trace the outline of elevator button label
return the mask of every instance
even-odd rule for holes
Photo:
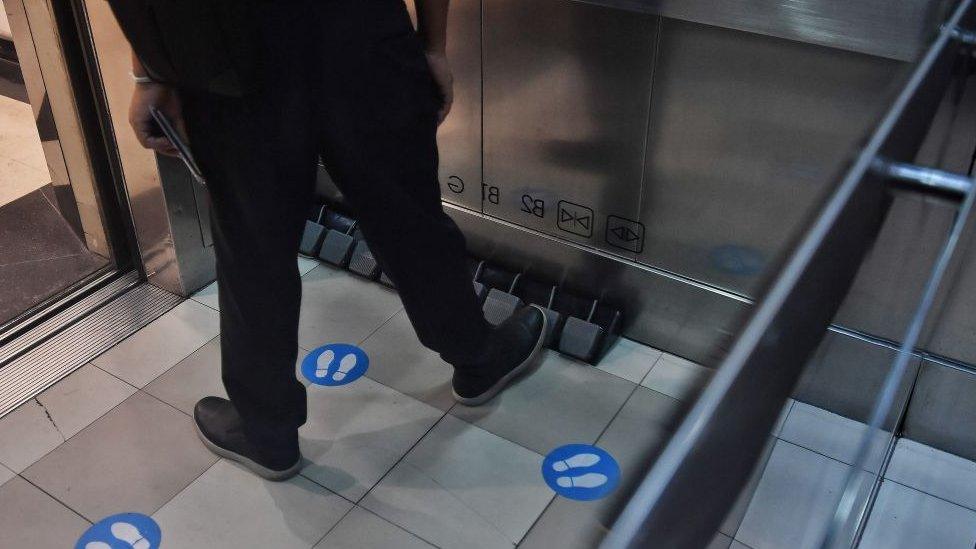
[[[620,468],[615,459],[607,452],[600,447],[584,444],[569,444],[555,449],[547,455],[542,464],[542,475],[545,481],[557,494],[570,499],[585,501],[600,499],[614,491],[620,481]]]
[[[124,513],[107,517],[91,526],[76,543],[75,549],[158,549],[161,544],[162,533],[158,525],[151,517],[137,513]]]
[[[590,238],[593,232],[594,216],[593,210],[585,206],[561,200],[558,204],[557,225],[559,229],[581,237]]]
[[[607,243],[615,247],[637,253],[642,253],[644,245],[645,229],[643,224],[637,221],[631,220],[616,216],[610,215],[607,219],[607,224],[606,239]]]
[[[365,352],[357,346],[339,343],[335,343],[320,347],[310,352],[303,360],[301,370],[304,376],[314,384],[326,386],[341,386],[352,382],[364,375],[368,368],[369,360]]]

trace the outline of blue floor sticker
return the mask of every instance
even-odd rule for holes
[[[364,375],[368,368],[369,360],[365,352],[357,346],[346,344],[337,343],[323,346],[312,351],[304,358],[301,368],[303,375],[312,383],[325,386],[341,386],[352,382]]]
[[[557,494],[570,499],[586,501],[600,499],[611,493],[618,485],[620,478],[620,468],[615,459],[608,453],[599,447],[585,444],[569,444],[553,450],[543,461],[542,474],[546,482]]]
[[[156,549],[160,547],[162,535],[160,527],[151,517],[136,513],[124,513],[107,517],[91,526],[77,542],[75,549]]]

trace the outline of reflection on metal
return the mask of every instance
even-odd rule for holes
[[[951,0],[913,0],[894,2],[883,0],[836,1],[830,0],[726,0],[718,2],[711,0],[574,0],[587,3],[745,31],[814,44],[913,62],[924,49],[932,35],[933,21],[940,18],[951,4]]]
[[[85,0],[85,6],[116,143],[142,260],[150,283],[177,294],[185,296],[214,279],[215,270],[205,195],[180,162],[164,157],[158,158],[139,144],[127,121],[128,105],[134,85],[128,74],[130,63],[130,49],[107,3],[100,0]]]
[[[935,41],[853,165],[820,211],[745,325],[713,379],[619,517],[603,547],[642,547],[651,544],[670,547],[704,547],[743,487],[769,433],[804,364],[824,334],[881,223],[889,202],[884,182],[870,167],[880,157],[905,162],[915,156],[949,81],[957,49],[951,38],[951,30],[971,21],[972,0],[963,0],[947,26]],[[926,310],[934,300],[937,281],[944,273],[963,226],[958,220],[926,288],[920,309]],[[912,346],[921,331],[920,319],[905,335]],[[902,353],[898,366],[907,367],[910,354]],[[971,190],[963,209],[968,212],[975,195]],[[885,414],[875,414],[875,427],[885,419]],[[886,397],[898,388],[889,384],[885,388]],[[724,475],[713,475],[718,467]]]
[[[13,33],[20,65],[41,138],[44,155],[61,212],[93,253],[111,260],[112,254],[105,230],[105,219],[91,164],[69,73],[54,10],[48,1],[5,0],[4,4]]]
[[[873,167],[879,174],[890,179],[905,183],[920,190],[947,194],[952,196],[961,197],[965,196],[973,186],[972,180],[967,176],[907,163],[889,162],[878,160]]]

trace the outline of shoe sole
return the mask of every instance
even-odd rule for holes
[[[205,446],[212,452],[222,457],[239,463],[258,476],[270,481],[279,482],[287,480],[297,475],[303,467],[303,460],[300,454],[298,460],[293,466],[281,471],[270,469],[261,465],[245,456],[221,447],[215,444],[206,437],[200,429],[195,419],[194,424],[198,436]]]
[[[457,402],[463,405],[473,407],[482,405],[489,401],[499,393],[513,380],[529,368],[539,356],[545,342],[548,329],[549,320],[543,309],[535,305],[529,305],[540,311],[543,316],[543,322],[540,336],[533,349],[523,362],[503,377],[486,391],[475,397],[462,397],[452,390],[452,394]]]

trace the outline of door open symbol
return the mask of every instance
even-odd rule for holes
[[[641,253],[643,250],[645,229],[643,225],[639,222],[611,215],[607,219],[607,224],[606,239],[607,243],[615,247],[637,253]]]
[[[588,238],[592,237],[594,215],[592,209],[584,206],[565,201],[560,201],[558,205],[557,225],[559,229],[583,237]]]

